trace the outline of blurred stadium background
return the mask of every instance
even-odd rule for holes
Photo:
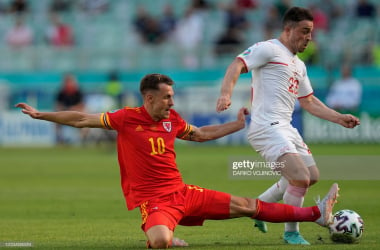
[[[13,106],[18,102],[27,102],[42,110],[54,110],[56,97],[64,74],[71,73],[75,75],[82,90],[86,96],[86,107],[89,112],[101,112],[115,108],[114,102],[107,95],[105,89],[111,73],[115,73],[122,86],[122,104],[133,106],[140,104],[138,89],[139,81],[145,73],[158,72],[170,75],[176,82],[176,107],[186,119],[197,125],[222,122],[232,118],[239,106],[249,106],[249,74],[241,76],[234,97],[232,110],[218,115],[214,109],[224,71],[235,56],[253,43],[278,35],[281,28],[279,22],[282,12],[290,5],[309,7],[316,17],[315,23],[314,42],[301,57],[308,63],[308,73],[317,97],[324,101],[333,81],[339,78],[341,64],[348,63],[353,64],[353,74],[363,85],[362,102],[356,114],[362,118],[362,126],[348,132],[335,125],[316,120],[296,110],[294,120],[296,125],[302,132],[309,143],[352,143],[380,143],[380,98],[380,21],[378,1],[363,1],[373,4],[374,10],[361,13],[356,12],[359,0],[336,1],[328,0],[191,0],[161,1],[145,0],[34,0],[24,1],[2,0],[0,4],[0,30],[2,34],[0,44],[0,145],[55,145],[54,125],[43,122],[37,122],[20,115]],[[72,32],[72,41],[61,44],[50,40],[53,27],[53,15]],[[29,40],[20,44],[12,44],[7,37],[17,21],[21,22],[29,31]],[[244,132],[216,141],[221,144],[246,144]],[[13,2],[25,2],[24,7],[12,8]],[[70,130],[68,134],[75,134],[76,130]]]

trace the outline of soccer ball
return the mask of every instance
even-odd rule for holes
[[[351,210],[346,209],[338,211],[334,214],[333,223],[329,227],[330,234],[332,241],[336,242],[345,243],[357,243],[361,237],[363,233],[364,227],[364,223],[362,219],[359,214]]]

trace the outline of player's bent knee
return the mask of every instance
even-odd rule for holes
[[[317,183],[318,181],[318,179],[313,179],[311,180],[310,181],[309,187],[310,186],[311,186]]]
[[[307,179],[302,179],[304,180],[289,180],[289,184],[293,186],[305,188],[308,188],[310,186],[311,180]]]
[[[166,227],[168,226],[160,225],[156,225],[152,227],[146,232],[146,234],[150,248],[168,248],[170,245],[173,236],[173,232]]]
[[[150,240],[149,241],[149,246],[152,248],[157,249],[168,248],[170,247],[171,239],[166,238],[162,237],[158,238],[157,238]]]
[[[308,167],[308,168],[310,175],[310,186],[313,185],[318,182],[320,176],[318,168],[315,166],[312,166]]]
[[[149,246],[152,248],[166,248],[170,247],[172,238],[170,235],[166,235],[167,234],[163,235],[157,235],[154,237],[152,237],[148,238]]]

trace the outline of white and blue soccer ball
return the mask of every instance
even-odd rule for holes
[[[346,209],[338,211],[334,214],[333,223],[329,227],[330,234],[332,241],[342,243],[357,243],[362,236],[364,228],[364,223],[360,215],[354,211]]]

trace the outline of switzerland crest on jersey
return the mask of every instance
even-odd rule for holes
[[[163,127],[167,132],[171,132],[172,126],[171,127],[171,122],[170,121],[168,122],[163,122]]]

